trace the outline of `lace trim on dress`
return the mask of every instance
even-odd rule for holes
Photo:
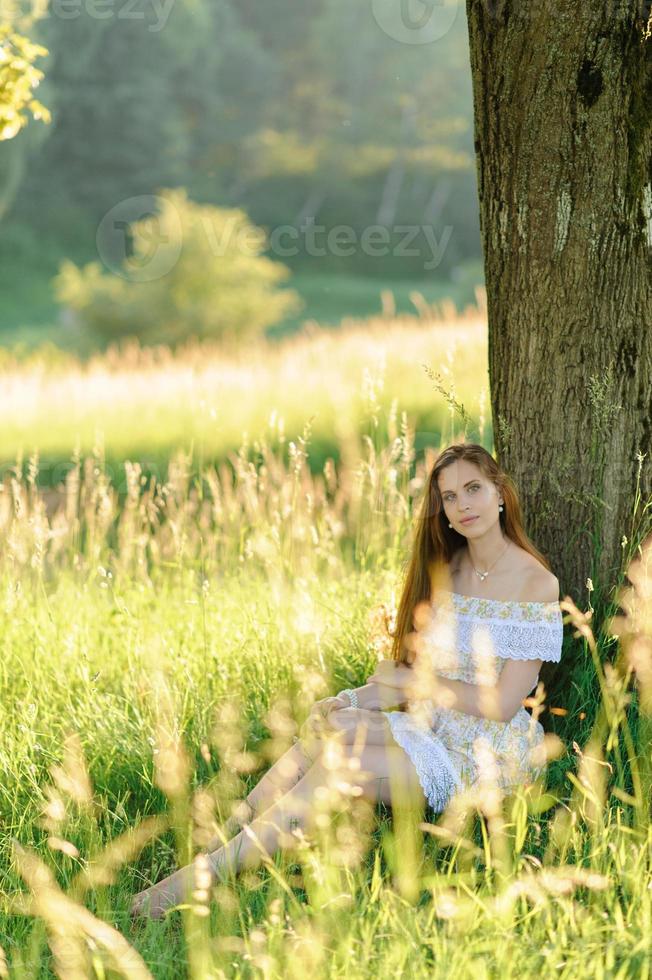
[[[481,633],[481,643],[486,649],[487,641],[495,655],[506,659],[525,660],[539,659],[558,663],[561,659],[563,636],[563,622],[559,603],[524,602],[487,599],[438,590],[438,594],[448,597],[443,604],[434,604],[435,621],[428,631],[435,648],[451,653],[473,654],[477,645],[474,641]]]
[[[495,655],[508,659],[525,660],[540,659],[544,661],[559,662],[561,658],[563,631],[560,621],[558,630],[542,624],[528,624],[526,628],[521,624],[506,622],[496,623],[492,621],[485,621],[482,625],[490,637]],[[461,617],[458,621],[458,644],[467,651],[472,649],[473,634],[479,626],[470,619]]]
[[[425,731],[415,724],[408,714],[400,712],[387,712],[387,717],[394,739],[409,757],[416,771],[425,796],[430,806],[437,812],[442,812],[455,791],[462,788],[461,778],[452,763],[445,747],[430,731]]]

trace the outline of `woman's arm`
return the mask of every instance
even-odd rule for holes
[[[433,670],[419,670],[389,661],[382,661],[370,679],[380,690],[380,698],[385,697],[382,689],[387,688],[396,692],[396,696],[408,704],[412,701],[431,700],[436,707],[448,708],[478,717],[482,717],[501,722],[510,722],[534,686],[542,664],[541,659],[523,661],[510,660],[506,663],[496,685],[473,684],[447,678]]]
[[[483,717],[496,721],[508,723],[522,706],[524,701],[535,686],[542,659],[523,661],[511,660],[506,663],[496,685],[477,685],[450,679],[437,675],[433,701],[435,705],[456,710],[478,717]]]

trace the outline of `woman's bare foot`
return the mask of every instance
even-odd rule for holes
[[[266,793],[253,804],[248,799],[241,801],[236,811],[225,823],[222,834],[213,838],[206,847],[209,854],[225,846],[224,836],[228,839],[234,835],[234,840],[243,829],[260,815],[260,810],[273,805],[276,797],[280,797],[301,779],[313,763],[322,746],[321,738],[309,735],[285,754],[294,754],[296,773],[281,775],[279,784],[275,787],[268,785]],[[167,910],[183,902],[186,896],[186,885],[194,871],[191,865],[180,869],[160,882],[137,894],[133,900],[130,912],[132,918],[147,917],[154,919],[162,919]]]
[[[186,887],[189,881],[189,875],[193,875],[193,867],[189,866],[181,869],[149,888],[142,891],[135,896],[130,909],[130,914],[133,920],[139,917],[147,917],[158,920],[162,919],[167,910],[179,904],[186,898]]]

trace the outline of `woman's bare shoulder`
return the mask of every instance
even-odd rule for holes
[[[520,555],[519,570],[521,589],[526,600],[545,602],[556,601],[559,597],[560,586],[557,577],[547,569],[531,554],[524,549],[519,548]]]
[[[530,570],[527,575],[527,579],[524,588],[528,594],[528,601],[539,602],[554,602],[559,599],[560,587],[557,577],[538,563],[537,567]]]

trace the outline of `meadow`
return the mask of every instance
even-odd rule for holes
[[[506,796],[495,785],[460,801],[435,820],[361,800],[333,745],[329,790],[316,802],[322,817],[315,835],[296,834],[293,848],[213,890],[197,889],[189,906],[160,923],[129,923],[131,896],[201,850],[268,766],[288,748],[316,698],[363,682],[388,648],[418,498],[439,445],[462,433],[464,405],[471,408],[483,443],[491,446],[483,405],[472,404],[487,370],[482,325],[470,315],[447,325],[383,320],[336,335],[315,331],[278,349],[243,353],[239,374],[234,361],[209,361],[205,351],[113,353],[85,366],[70,361],[6,365],[3,377],[3,460],[23,441],[40,451],[6,473],[0,500],[0,612],[2,628],[0,976],[85,978],[326,977],[648,977],[651,953],[650,714],[652,707],[652,556],[649,502],[639,536],[623,551],[623,573],[605,609],[563,601],[566,626],[563,659],[547,692],[532,698],[530,708],[546,729],[547,776]],[[41,490],[39,457],[65,460],[78,427],[84,437],[54,503]],[[137,457],[158,435],[165,472],[146,478]],[[422,358],[450,388],[413,375]],[[311,459],[314,432],[323,433],[326,459]],[[415,441],[424,416],[433,428],[421,449]],[[102,432],[80,430],[82,413]],[[374,356],[385,351],[385,373],[379,372]],[[122,471],[106,468],[122,454]]]
[[[124,491],[124,460],[140,463],[144,472],[163,481],[171,454],[183,448],[198,462],[219,463],[237,451],[246,432],[250,444],[263,435],[289,459],[289,442],[297,442],[310,421],[312,469],[320,472],[329,456],[337,463],[344,453],[351,467],[360,453],[362,435],[370,435],[378,446],[388,438],[386,420],[394,400],[407,413],[416,432],[416,451],[451,433],[451,396],[456,398],[476,420],[478,438],[492,438],[487,425],[487,356],[484,293],[478,290],[477,303],[458,315],[451,300],[430,305],[418,292],[412,295],[418,311],[396,315],[393,293],[386,291],[384,314],[364,319],[345,318],[339,330],[324,328],[312,321],[302,333],[228,352],[212,344],[190,343],[175,352],[164,346],[148,348],[131,341],[85,359],[48,345],[21,355],[5,350],[0,357],[0,389],[4,421],[0,431],[0,465],[6,474],[21,456],[25,473],[28,455],[38,451],[40,484],[56,488],[70,468],[72,457],[101,453],[113,483]],[[439,389],[427,369],[440,374]],[[451,367],[458,363],[455,379]]]
[[[52,282],[64,257],[82,265],[96,258],[96,224],[74,221],[72,229],[70,216],[67,211],[62,226],[48,233],[40,226],[38,234],[32,226],[35,218],[25,225],[6,217],[0,228],[0,291],[3,301],[0,317],[0,341],[5,347],[20,346],[27,351],[54,340],[59,347],[71,352],[90,347],[89,341],[68,327],[57,306]],[[333,269],[324,273],[321,260],[317,271],[310,264],[293,268],[290,286],[299,293],[304,305],[301,309],[268,328],[267,335],[273,341],[300,331],[304,322],[312,320],[324,326],[338,326],[344,317],[364,318],[383,308],[381,293],[391,291],[396,312],[402,313],[415,312],[411,294],[419,293],[429,305],[451,301],[459,311],[474,303],[476,286],[483,283],[484,267],[480,260],[467,259],[457,264],[453,274],[413,279],[394,276],[390,267],[381,278]],[[88,241],[94,245],[89,252]]]

